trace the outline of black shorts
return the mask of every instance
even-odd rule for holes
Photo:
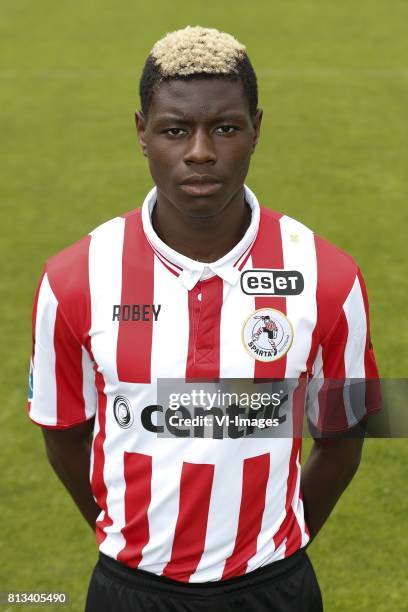
[[[141,570],[134,570],[101,553],[93,572],[89,586],[85,612],[268,612],[322,612],[323,608],[320,590],[312,565],[305,551],[301,549],[292,556],[257,569],[247,574],[223,581],[199,583],[184,583]]]

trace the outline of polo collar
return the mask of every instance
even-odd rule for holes
[[[240,276],[240,271],[248,257],[258,232],[260,217],[260,207],[256,195],[244,184],[245,199],[250,206],[252,211],[250,224],[241,240],[226,254],[221,258],[214,262],[209,263],[196,261],[176,251],[163,242],[159,237],[152,226],[151,215],[157,199],[157,190],[155,186],[147,195],[142,206],[142,222],[145,235],[150,245],[162,263],[174,274],[178,277],[185,289],[190,290],[195,286],[198,281],[217,275],[231,285],[236,285]]]

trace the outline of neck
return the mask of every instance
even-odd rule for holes
[[[245,200],[243,187],[228,203],[220,212],[212,216],[203,218],[189,216],[182,213],[158,191],[157,196],[157,202],[153,209],[152,216],[152,224],[155,231],[162,241],[176,251],[192,259],[202,262],[210,263],[218,260],[231,250],[243,237],[251,221],[251,209]]]

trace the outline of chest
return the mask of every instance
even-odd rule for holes
[[[105,285],[105,290],[96,295],[92,305],[91,346],[98,370],[102,373],[106,382],[116,387],[123,383],[150,383],[159,378],[284,378],[296,378],[306,370],[312,346],[312,335],[317,319],[315,289],[307,275],[303,275],[304,285],[300,293],[283,295],[259,295],[248,293],[242,283],[229,284],[217,276],[198,283],[188,292],[177,278],[160,265],[155,270],[154,283],[148,288],[135,284],[127,297],[114,283]]]

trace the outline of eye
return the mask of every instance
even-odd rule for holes
[[[185,132],[186,131],[181,128],[171,128],[164,130],[164,133],[173,136],[178,136]]]
[[[216,128],[217,133],[226,134],[231,134],[236,131],[238,130],[238,128],[234,126],[228,125],[223,125]],[[220,130],[222,131],[217,131]]]

